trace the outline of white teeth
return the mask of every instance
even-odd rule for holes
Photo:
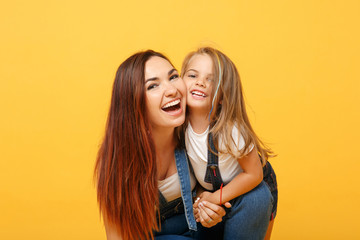
[[[176,99],[178,100],[175,100],[171,102],[168,103],[161,108],[166,108],[171,107],[180,103],[180,99]]]
[[[191,92],[193,95],[198,95],[199,96],[206,97],[206,95],[205,94],[195,90]]]

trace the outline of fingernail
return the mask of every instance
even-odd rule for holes
[[[203,202],[200,202],[199,205],[201,207],[203,207]]]
[[[208,203],[205,201],[201,202],[205,205]]]

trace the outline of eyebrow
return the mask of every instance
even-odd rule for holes
[[[158,77],[152,77],[154,78],[149,78],[144,82],[146,83],[150,81],[155,81],[159,79]],[[168,76],[170,76],[173,72],[178,71],[174,68],[172,69],[168,72]]]
[[[174,68],[172,69],[168,72],[168,75],[171,75],[174,71],[178,71]]]
[[[158,80],[158,77],[152,77],[154,78],[150,78],[145,81],[145,84],[150,81],[153,81]]]
[[[200,72],[194,69],[190,69],[186,71],[185,74],[190,71],[194,71],[194,72],[198,73]],[[214,76],[214,74],[210,73],[212,74],[208,74],[208,76]]]
[[[193,69],[189,69],[185,72],[191,71],[198,72],[197,70]]]

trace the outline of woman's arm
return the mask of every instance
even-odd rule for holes
[[[239,173],[236,177],[220,190],[215,191],[214,193],[204,192],[200,195],[200,201],[208,201],[215,204],[220,205],[220,194],[221,196],[221,204],[231,200],[251,190],[257,186],[262,181],[263,177],[262,165],[257,152],[254,147],[250,153],[243,157],[238,159],[239,163],[244,172]]]

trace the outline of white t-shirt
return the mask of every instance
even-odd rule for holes
[[[207,167],[208,149],[208,138],[209,126],[206,131],[200,134],[195,133],[192,128],[190,122],[185,132],[185,142],[188,155],[191,163],[194,170],[195,176],[198,181],[205,189],[209,190],[213,190],[212,184],[204,181],[204,179]],[[219,154],[218,162],[219,166],[219,170],[221,174],[222,179],[225,184],[229,183],[233,178],[243,171],[241,167],[236,158],[234,158],[229,154]],[[232,136],[236,144],[237,149],[240,150],[246,145],[242,136],[238,136],[238,130],[235,125],[232,130]],[[219,143],[218,145],[220,150],[225,148],[223,141],[219,138]],[[253,146],[249,148],[249,152],[252,150]]]
[[[181,189],[179,176],[177,172],[176,173],[167,178],[163,180],[158,180],[158,187],[160,191],[168,202],[169,202],[176,199],[177,198],[181,197]],[[196,184],[196,180],[193,174],[190,171],[190,177],[191,189],[193,190]]]

